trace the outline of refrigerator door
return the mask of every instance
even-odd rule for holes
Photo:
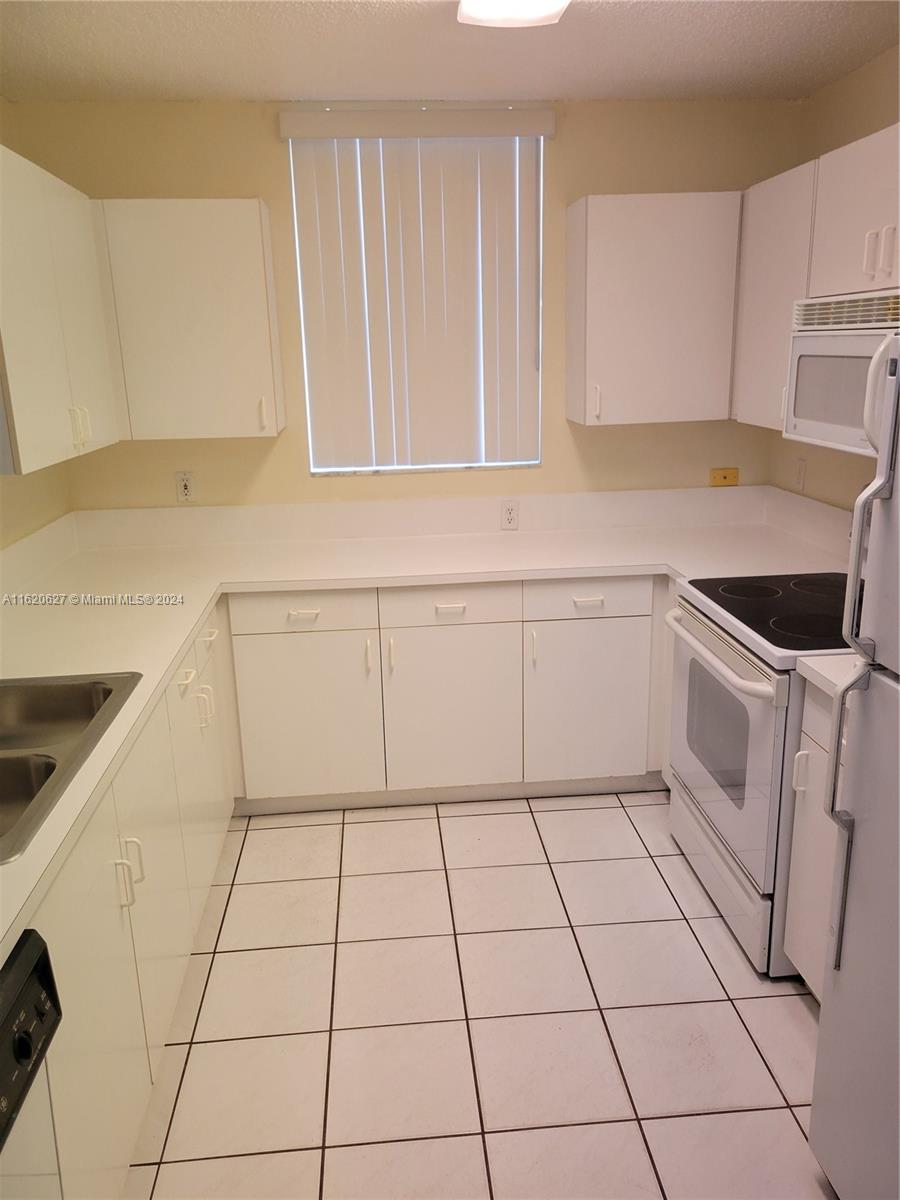
[[[840,808],[853,817],[853,840],[849,865],[840,970],[832,969],[835,937],[832,931],[821,1012],[811,1117],[810,1145],[841,1200],[893,1200],[900,1195],[898,1075],[898,1007],[898,937],[900,930],[898,915],[898,811],[898,728],[900,724],[900,684],[890,673],[875,670],[866,689],[855,693],[849,708],[847,753],[841,775]],[[839,868],[836,874],[835,914],[839,909],[845,873]]]

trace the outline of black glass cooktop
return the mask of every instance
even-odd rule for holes
[[[691,585],[742,623],[770,643],[780,648],[799,651],[837,649],[846,646],[841,630],[847,576],[841,573],[788,575],[690,580]]]

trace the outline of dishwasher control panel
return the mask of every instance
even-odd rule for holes
[[[0,1150],[4,1144],[61,1019],[62,1014],[46,943],[34,929],[24,931],[9,956],[0,968]]]

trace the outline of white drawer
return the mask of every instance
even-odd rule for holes
[[[522,585],[518,581],[493,583],[427,586],[379,589],[381,628],[505,622],[522,621]]]
[[[262,633],[302,632],[378,628],[378,609],[375,589],[341,590],[292,592],[273,592],[232,595],[229,600],[232,633],[236,635]]]
[[[580,579],[527,580],[524,584],[523,605],[525,620],[547,620],[625,616],[650,614],[652,610],[652,576],[636,577],[599,577]]]

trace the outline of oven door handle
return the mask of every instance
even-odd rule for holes
[[[778,693],[774,683],[748,681],[734,671],[720,659],[702,642],[682,626],[680,610],[676,608],[666,613],[665,622],[677,637],[681,640],[717,675],[732,689],[744,695],[757,699],[767,700],[773,704],[777,704]]]

